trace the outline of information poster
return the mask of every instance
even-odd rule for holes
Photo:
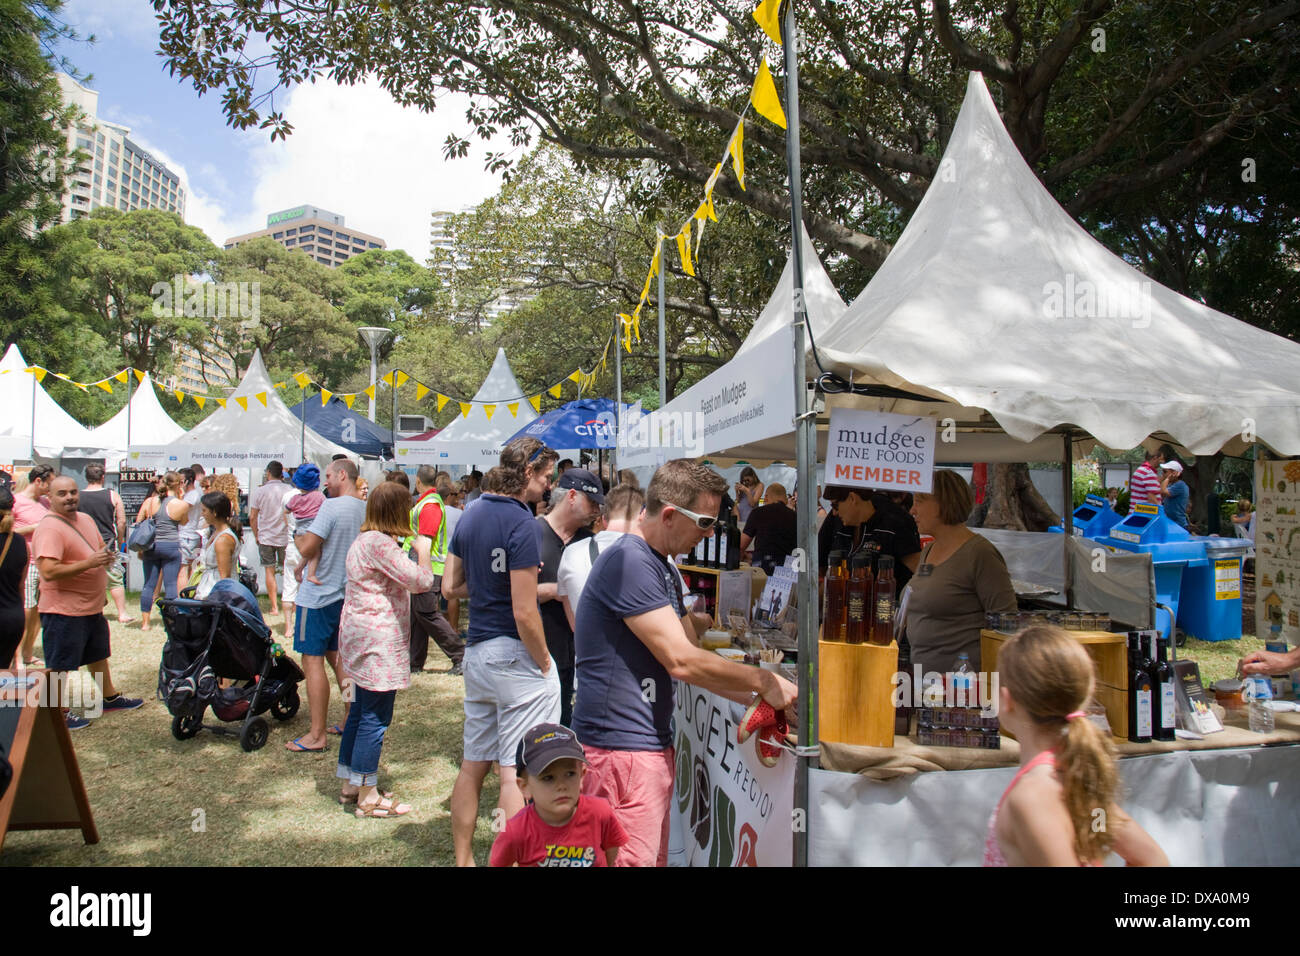
[[[154,470],[150,469],[144,470],[123,470],[119,475],[118,493],[122,500],[125,514],[129,525],[134,523],[135,517],[153,489]]]
[[[848,408],[832,408],[829,426],[825,472],[827,484],[863,487],[880,491],[931,492],[935,454],[935,419]]]
[[[1255,468],[1256,510],[1255,527],[1256,569],[1256,634],[1267,639],[1272,624],[1281,625],[1283,636],[1292,644],[1300,644],[1300,459],[1257,461]]]

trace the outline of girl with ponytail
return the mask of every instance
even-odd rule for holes
[[[1062,629],[1041,626],[1027,628],[1008,641],[998,655],[1001,726],[1015,735],[1021,746],[1021,767],[1002,796],[990,822],[984,854],[985,866],[1061,866],[1100,865],[1111,851],[1119,855],[1130,865],[1169,865],[1166,856],[1150,836],[1117,805],[1119,782],[1115,753],[1107,736],[1086,717],[1083,710],[1094,694],[1094,667],[1085,650]]]

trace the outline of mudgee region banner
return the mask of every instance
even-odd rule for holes
[[[838,407],[831,410],[828,435],[825,471],[825,483],[894,491],[929,493],[932,489],[935,451],[936,420],[932,418]]]

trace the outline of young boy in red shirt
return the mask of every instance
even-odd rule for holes
[[[606,800],[581,793],[581,783],[586,770],[585,752],[572,731],[560,724],[539,724],[526,732],[517,749],[516,779],[528,805],[511,819],[492,847],[490,862],[493,867],[523,866],[562,867],[613,866],[619,847],[627,843],[627,835]]]

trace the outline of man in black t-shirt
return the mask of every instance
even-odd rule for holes
[[[574,637],[557,590],[557,576],[564,548],[569,544],[592,536],[588,526],[600,512],[604,497],[601,482],[589,471],[573,467],[569,467],[558,479],[552,497],[551,507],[546,514],[535,519],[541,563],[538,579],[538,600],[549,652],[555,661],[561,684],[561,715],[558,723],[568,727],[572,718],[574,679]]]
[[[764,494],[765,504],[752,511],[742,530],[741,550],[748,550],[753,545],[752,566],[762,568],[769,576],[775,567],[782,566],[786,557],[797,547],[797,514],[787,505],[788,499],[784,486],[775,482],[768,485]]]
[[[879,545],[880,554],[894,557],[897,588],[899,595],[919,565],[920,539],[915,520],[895,504],[887,494],[841,485],[828,485],[822,497],[836,504],[835,514],[828,516],[819,533],[818,547],[819,567],[824,572],[827,566],[829,554],[832,550],[843,550],[849,556],[861,549],[863,543],[869,540]]]

